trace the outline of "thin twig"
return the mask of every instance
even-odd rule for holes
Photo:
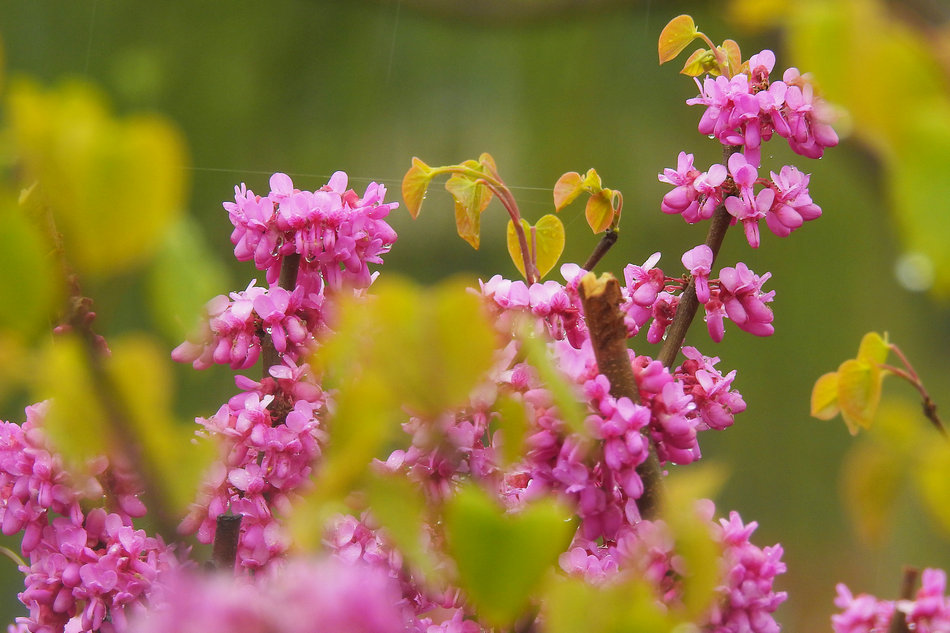
[[[618,240],[619,233],[611,228],[608,228],[583,266],[586,271],[592,271],[603,257]]]

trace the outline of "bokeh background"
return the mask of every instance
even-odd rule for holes
[[[864,331],[887,331],[913,361],[937,402],[950,411],[950,325],[946,257],[950,220],[950,141],[948,9],[938,1],[652,2],[645,0],[281,0],[223,3],[0,0],[0,28],[7,75],[28,74],[47,85],[75,77],[98,84],[119,112],[158,111],[178,124],[188,139],[191,229],[229,284],[217,291],[244,288],[257,271],[231,258],[230,225],[221,206],[239,182],[263,193],[274,170],[289,173],[299,188],[318,188],[337,170],[346,170],[358,190],[371,180],[384,182],[397,200],[400,180],[415,155],[432,165],[450,164],[491,152],[530,222],[552,210],[551,187],[561,173],[596,168],[607,186],[624,192],[621,240],[599,267],[616,273],[660,250],[668,274],[680,274],[679,254],[704,240],[705,226],[691,226],[658,210],[665,187],[655,177],[685,149],[703,166],[719,160],[720,146],[695,132],[700,111],[683,103],[697,91],[676,63],[658,67],[655,41],[666,21],[687,12],[712,39],[737,39],[745,55],[773,47],[781,69],[794,65],[813,71],[828,96],[840,106],[842,143],[817,162],[794,157],[778,139],[767,146],[762,161],[773,170],[790,161],[812,175],[810,192],[825,214],[785,240],[764,232],[761,249],[751,251],[738,231],[726,237],[721,264],[744,261],[756,271],[774,273],[766,288],[775,290],[776,335],[761,340],[729,327],[721,345],[711,344],[699,325],[687,339],[738,372],[737,385],[750,405],[731,430],[702,437],[704,456],[728,467],[730,478],[716,501],[722,513],[732,509],[759,523],[756,543],[782,542],[789,570],[780,584],[791,596],[778,615],[788,632],[828,631],[835,583],[894,598],[903,564],[950,567],[950,543],[902,481],[888,536],[870,544],[857,537],[842,500],[840,472],[856,442],[839,420],[823,423],[809,417],[809,393],[816,378],[853,354]],[[391,219],[400,237],[384,268],[430,283],[453,273],[517,276],[504,247],[504,210],[491,205],[483,218],[482,250],[476,252],[455,236],[450,196],[435,187],[416,222],[400,209]],[[141,274],[132,273],[89,288],[100,314],[104,334],[154,328],[147,315]],[[234,388],[226,367],[199,373],[179,367],[178,410],[183,419],[213,412]],[[578,204],[561,213],[569,236],[563,261],[583,261],[595,243]],[[0,563],[0,620],[20,613],[15,594],[23,585],[12,563]],[[910,387],[890,379],[884,397],[911,410],[905,424],[920,425]],[[14,394],[0,403],[0,418],[21,421],[23,401]]]

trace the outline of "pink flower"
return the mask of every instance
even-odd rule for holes
[[[743,263],[739,262],[735,268],[723,268],[720,272],[720,290],[719,297],[728,316],[741,329],[758,336],[769,336],[775,331],[771,324],[774,317],[772,311],[765,305],[774,299],[774,290],[764,294],[760,289],[772,274],[766,273],[760,277],[756,275]]]
[[[704,244],[695,247],[685,253],[680,260],[694,278],[696,295],[699,302],[704,304],[709,300],[710,294],[708,282],[708,277],[711,271],[711,267],[714,257],[711,249]]]

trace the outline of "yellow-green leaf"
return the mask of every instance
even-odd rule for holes
[[[925,508],[945,534],[950,535],[950,442],[944,441],[935,441],[929,443],[924,449],[916,466],[915,475],[916,484]]]
[[[536,259],[536,264],[540,277],[543,278],[557,263],[564,249],[565,243],[565,232],[563,224],[559,218],[552,214],[546,214],[539,219],[534,229],[534,240]]]
[[[186,155],[183,137],[171,123],[156,116],[132,116],[120,119],[110,113],[102,96],[89,85],[74,82],[46,92],[34,84],[22,80],[10,86],[8,110],[15,149],[22,158],[28,176],[39,181],[38,192],[51,210],[65,242],[65,254],[81,273],[102,276],[111,275],[141,263],[150,257],[159,246],[165,230],[181,213],[185,194]]]
[[[659,63],[662,64],[674,58],[699,35],[691,15],[681,15],[672,19],[663,29],[659,37],[658,46]]]
[[[592,231],[596,234],[604,231],[610,226],[613,220],[614,210],[612,203],[612,191],[608,189],[603,189],[602,191],[590,197],[587,203],[585,211],[585,216]]]
[[[844,459],[841,483],[844,505],[861,541],[868,545],[880,545],[886,538],[892,527],[895,507],[901,492],[907,464],[906,460],[888,447],[872,441],[856,443]]]
[[[498,413],[496,422],[501,438],[501,458],[503,466],[512,464],[522,459],[524,455],[525,434],[528,428],[527,415],[523,403],[507,396],[503,396],[496,403],[495,407]]]
[[[726,63],[727,63],[730,76],[738,73],[742,64],[740,46],[733,40],[727,38],[719,48],[726,56]]]
[[[683,620],[676,611],[659,602],[653,589],[645,580],[635,578],[620,583],[596,586],[577,578],[558,577],[550,583],[543,600],[545,630],[551,633],[666,633],[682,630],[677,626],[683,624]],[[687,632],[691,628],[681,628]]]
[[[169,357],[153,341],[141,336],[128,336],[112,342],[112,357],[106,365],[107,373],[125,415],[123,429],[111,429],[112,436],[123,440],[116,442],[116,449],[124,452],[147,476],[147,481],[153,486],[160,486],[161,490],[149,489],[149,495],[161,495],[171,510],[181,516],[194,500],[195,491],[216,452],[210,441],[196,438],[192,424],[180,424],[175,421],[171,409],[172,380]]]
[[[56,269],[53,258],[50,254],[51,246],[43,237],[39,229],[27,216],[27,208],[17,203],[16,198],[10,192],[0,192],[0,225],[3,229],[0,233],[0,270],[4,271],[3,282],[0,286],[0,329],[16,332],[28,339],[42,327],[48,327],[49,318],[61,297],[62,283],[60,271]]]
[[[493,195],[487,185],[478,182],[467,176],[455,174],[447,180],[445,187],[453,197],[455,201],[455,215],[458,234],[474,248],[478,250],[480,237],[480,216],[491,200]]]
[[[822,420],[829,420],[835,417],[839,413],[840,409],[838,403],[838,376],[837,372],[831,372],[823,375],[816,382],[813,388],[811,398],[811,415]]]
[[[857,356],[857,360],[874,364],[880,364],[886,361],[890,348],[886,332],[883,337],[879,334],[875,332],[869,332],[862,338]]]
[[[859,427],[867,428],[871,426],[880,399],[883,376],[883,372],[875,365],[853,359],[844,362],[838,369],[838,402],[843,417],[852,435],[856,434]]]
[[[218,259],[211,256],[209,247],[204,240],[201,227],[191,217],[183,217],[169,229],[150,267],[148,277],[148,299],[151,315],[165,336],[176,344],[192,333],[209,298],[219,293],[221,288],[229,287],[227,272]]]
[[[67,470],[81,477],[88,476],[87,464],[91,459],[109,453],[111,433],[105,411],[97,394],[97,390],[88,366],[82,340],[76,334],[58,336],[45,350],[41,359],[42,370],[35,385],[34,400],[51,399],[50,407],[44,422],[44,427],[55,450],[63,457]]]
[[[381,525],[385,534],[397,548],[414,571],[422,572],[424,578],[414,578],[424,586],[427,582],[441,584],[442,578],[442,566],[431,546],[430,538],[426,533],[425,523],[428,519],[430,510],[422,493],[417,486],[404,476],[395,475],[371,474],[367,483],[368,502],[371,514]]]
[[[583,180],[579,173],[575,172],[569,172],[562,175],[555,184],[553,191],[555,210],[559,211],[575,200],[583,191]]]
[[[500,628],[509,626],[525,612],[546,573],[556,565],[558,555],[567,549],[576,527],[571,511],[553,498],[546,498],[530,504],[517,514],[509,514],[477,486],[468,483],[446,505],[444,525],[448,550],[457,566],[460,586],[483,620]]]
[[[489,153],[485,152],[479,156],[478,162],[486,172],[497,179],[498,173],[497,167],[493,157]]]
[[[432,169],[417,157],[413,157],[411,166],[405,175],[402,182],[402,195],[411,217],[416,218],[420,212],[422,203],[425,198],[426,191],[432,179]]]
[[[714,53],[704,48],[700,48],[693,52],[687,59],[680,73],[688,76],[695,77],[708,73],[715,76],[720,74]]]

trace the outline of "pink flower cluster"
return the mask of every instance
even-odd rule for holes
[[[172,358],[178,362],[190,362],[195,369],[205,369],[216,363],[228,365],[233,369],[247,369],[254,365],[260,357],[262,336],[269,335],[276,351],[293,359],[299,359],[313,344],[312,332],[322,325],[323,294],[306,294],[303,285],[291,291],[276,285],[265,288],[256,286],[254,281],[243,291],[218,296],[209,301],[205,308],[207,317],[199,334],[181,344],[172,351]]]
[[[828,123],[828,106],[815,94],[812,84],[794,68],[787,70],[781,81],[770,82],[769,76],[775,63],[774,53],[767,50],[749,58],[748,71],[729,78],[724,76],[708,77],[700,85],[700,96],[686,102],[707,106],[699,124],[699,132],[716,138],[726,146],[741,148],[741,152],[731,154],[726,165],[715,164],[703,172],[693,166],[693,154],[679,153],[676,169],[665,169],[658,179],[675,187],[662,198],[661,211],[682,216],[686,222],[693,223],[711,218],[716,208],[723,204],[735,223],[741,223],[748,242],[754,249],[760,245],[759,221],[764,219],[770,230],[779,237],[786,237],[805,222],[821,216],[821,209],[814,204],[808,192],[809,176],[792,166],[784,166],[778,173],[770,172],[771,179],[760,178],[761,142],[770,140],[774,133],[787,139],[793,151],[808,158],[821,158],[824,148],[836,145],[839,139]]]
[[[346,284],[360,288],[368,286],[373,278],[367,265],[382,263],[381,255],[387,252],[396,239],[396,234],[384,220],[399,203],[382,203],[387,189],[379,183],[370,183],[362,197],[347,187],[349,177],[343,172],[335,172],[325,186],[314,192],[297,190],[287,174],[277,173],[270,178],[270,192],[264,197],[255,194],[243,185],[235,188],[235,201],[223,203],[234,228],[231,238],[238,261],[253,261],[258,269],[266,271],[267,283],[274,284],[278,281],[282,260],[293,253],[301,257],[298,275],[315,278],[335,291]]]
[[[171,578],[153,595],[151,608],[133,618],[128,629],[131,633],[269,633],[275,631],[286,633],[308,633],[317,629],[323,633],[401,633],[405,630],[405,615],[401,608],[398,585],[382,571],[371,566],[329,558],[322,560],[298,560],[251,577],[226,574],[210,575],[180,573]]]
[[[906,629],[918,633],[943,633],[950,630],[950,598],[946,594],[946,572],[939,569],[925,569],[921,576],[921,586],[913,600],[886,601],[867,594],[854,595],[843,583],[837,586],[838,596],[833,603],[843,611],[830,617],[834,633],[874,633],[891,630],[893,617],[903,618],[907,624]]]
[[[787,570],[781,558],[783,552],[781,546],[759,548],[749,540],[757,525],[754,521],[745,525],[737,513],[732,512],[728,518],[713,522],[715,507],[710,500],[697,503],[698,516],[709,523],[710,537],[722,547],[721,581],[716,590],[719,598],[697,624],[710,633],[777,633],[780,629],[772,614],[787,597],[786,592],[778,592],[773,589],[775,578]],[[650,581],[665,604],[676,603],[680,597],[682,576],[685,572],[674,548],[674,539],[664,521],[643,521],[625,527],[615,540],[601,543],[577,535],[569,550],[558,559],[563,571],[598,585],[616,582],[632,576]]]
[[[758,166],[762,141],[768,141],[774,133],[788,140],[793,151],[808,158],[820,158],[825,148],[837,145],[838,137],[829,123],[830,113],[827,104],[815,94],[814,87],[807,75],[801,75],[796,67],[786,70],[781,81],[770,82],[769,76],[776,62],[773,51],[765,50],[748,59],[748,72],[735,74],[731,79],[724,76],[708,77],[701,83],[696,80],[700,95],[687,101],[689,105],[702,105],[706,107],[698,127],[700,133],[715,136],[723,145],[743,146],[748,161]]]
[[[243,515],[237,561],[243,568],[258,569],[285,551],[289,543],[274,513],[289,507],[290,497],[308,483],[313,465],[320,455],[324,436],[318,417],[327,400],[314,381],[307,365],[298,367],[288,360],[287,364],[270,367],[270,377],[258,383],[240,375],[236,381],[242,392],[234,396],[210,418],[197,420],[207,434],[220,440],[221,458],[203,484],[199,497],[180,529],[186,532],[196,532],[199,542],[210,543],[214,539],[217,517],[228,512]]]
[[[734,153],[729,158],[727,167],[720,164],[713,164],[707,172],[701,172],[693,165],[694,155],[680,152],[675,170],[668,168],[657,178],[662,182],[673,185],[674,189],[664,195],[660,210],[669,214],[680,214],[688,224],[710,219],[718,206],[723,203],[735,222],[741,222],[748,242],[754,248],[760,246],[759,221],[764,219],[769,229],[778,237],[786,237],[805,222],[820,217],[822,211],[812,200],[808,191],[809,175],[801,173],[795,166],[783,166],[779,172],[770,172],[770,178],[759,177],[758,168],[742,153]]]
[[[26,420],[22,426],[0,421],[0,523],[6,536],[23,532],[21,551],[30,561],[19,569],[25,574],[24,591],[18,597],[29,610],[29,616],[18,618],[18,629],[35,632],[126,631],[126,610],[140,602],[162,574],[179,566],[173,552],[162,541],[132,527],[130,514],[143,515],[146,509],[132,492],[136,486],[120,473],[118,488],[109,488],[109,494],[117,500],[119,507],[111,512],[96,506],[84,512],[79,503],[100,504],[106,491],[96,477],[77,483],[66,473],[58,456],[50,452],[42,426],[46,405],[42,403],[26,409]],[[117,474],[103,457],[93,462],[92,473],[114,483]]]
[[[766,304],[774,300],[774,291],[762,292],[762,287],[772,274],[756,275],[741,261],[734,267],[721,268],[719,279],[709,279],[714,255],[707,245],[700,245],[683,254],[682,261],[695,281],[696,297],[705,307],[705,319],[711,338],[718,343],[724,337],[724,319],[728,317],[742,330],[758,336],[768,336],[774,332],[772,311]],[[624,269],[625,286],[622,290],[626,301],[620,306],[626,314],[625,320],[630,336],[636,335],[643,326],[652,319],[646,338],[649,343],[657,343],[662,340],[676,313],[680,296],[686,285],[685,279],[666,277],[661,269],[655,267],[660,253],[656,253],[641,266],[630,264]]]

